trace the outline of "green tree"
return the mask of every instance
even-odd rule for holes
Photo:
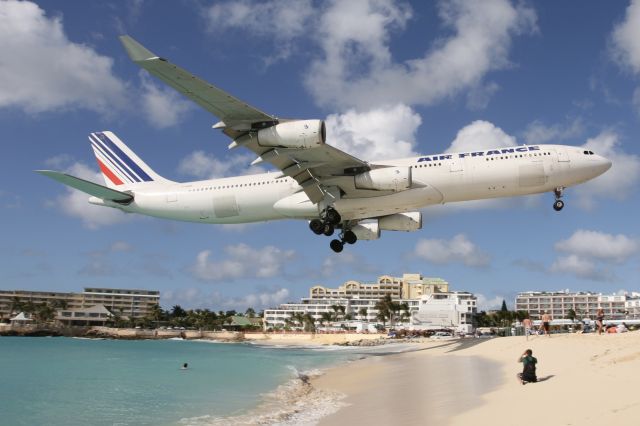
[[[368,310],[366,307],[363,307],[358,310],[358,314],[361,321],[363,321],[367,318]]]
[[[254,309],[250,307],[245,311],[245,316],[249,318],[254,318],[256,317],[256,313]]]
[[[507,312],[509,311],[506,304],[506,302],[503,298],[502,305],[500,311],[503,312]]]
[[[572,308],[567,311],[567,318],[573,322],[576,319],[577,315],[574,309],[573,310]]]
[[[304,326],[304,331],[311,332],[315,332],[315,320],[311,314],[307,312],[303,315],[303,319],[302,319]]]
[[[46,323],[52,320],[55,316],[55,312],[54,308],[47,303],[41,303],[36,306],[35,310],[35,314],[38,321]]]

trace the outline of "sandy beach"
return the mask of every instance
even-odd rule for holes
[[[329,370],[326,374],[313,380],[313,386],[321,391],[337,392],[346,395],[342,401],[347,404],[335,413],[321,419],[320,425],[366,424],[371,425],[466,425],[470,424],[513,425],[595,425],[599,424],[636,425],[640,422],[640,399],[637,394],[640,383],[640,331],[614,335],[578,334],[553,335],[553,337],[531,336],[527,342],[524,337],[514,337],[431,342],[420,345],[423,350],[381,357],[371,357]],[[515,375],[522,370],[517,358],[528,347],[538,359],[538,383],[521,385]]]

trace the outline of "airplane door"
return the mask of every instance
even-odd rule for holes
[[[556,153],[557,151],[558,158],[558,162],[569,162],[570,160],[567,152],[566,149],[562,148],[557,148]]]
[[[459,172],[463,171],[463,167],[461,159],[452,159],[450,165],[450,172]]]

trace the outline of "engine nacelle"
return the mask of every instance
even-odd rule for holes
[[[410,188],[412,184],[412,178],[411,167],[386,167],[371,170],[355,176],[355,187],[358,189],[364,189],[388,191],[393,191],[397,192],[406,190]]]
[[[362,223],[355,226],[351,228],[351,231],[354,232],[358,240],[374,240],[379,239],[380,235],[380,229],[377,221],[374,222]]]
[[[378,222],[380,230],[403,231],[409,232],[418,230],[422,228],[422,217],[421,212],[409,212],[405,213],[400,213],[378,218]]]
[[[297,120],[280,123],[274,126],[259,130],[257,134],[257,140],[259,145],[265,147],[278,147],[304,149],[316,147],[325,143],[326,135],[326,130],[324,121],[320,120]]]

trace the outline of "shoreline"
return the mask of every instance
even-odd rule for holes
[[[559,334],[548,338],[539,336],[528,341],[521,336],[453,342],[436,346],[425,345],[426,350],[410,352],[387,357],[370,357],[330,369],[324,375],[311,380],[313,386],[322,391],[344,393],[344,407],[320,419],[319,426],[341,425],[355,422],[373,426],[390,424],[421,425],[427,421],[445,425],[489,424],[496,425],[587,425],[614,422],[618,425],[636,425],[640,414],[640,403],[635,395],[640,379],[640,332],[598,336],[594,334]],[[515,359],[528,347],[538,359],[538,382],[522,386],[515,377],[522,368]]]

